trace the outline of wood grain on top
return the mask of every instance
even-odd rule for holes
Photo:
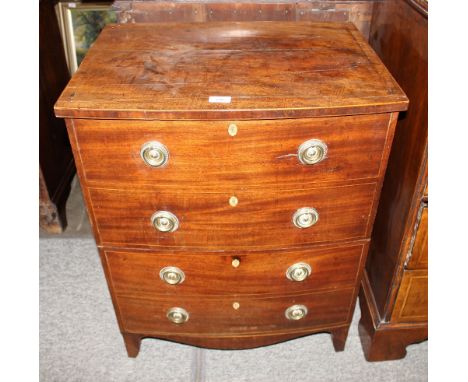
[[[55,105],[56,115],[62,117],[140,119],[238,119],[311,117],[322,115],[340,115],[398,111],[407,109],[408,100],[398,85],[357,30],[352,24],[296,22],[217,22],[209,23],[122,24],[106,26]],[[210,96],[231,97],[231,103],[209,103]]]

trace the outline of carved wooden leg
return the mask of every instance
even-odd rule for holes
[[[349,329],[349,325],[341,328],[335,329],[331,331],[331,335],[334,348],[336,352],[343,351],[345,347],[346,342]]]
[[[122,333],[124,340],[128,356],[128,357],[135,358],[138,354],[140,350],[141,341],[142,337],[140,335],[134,334]]]

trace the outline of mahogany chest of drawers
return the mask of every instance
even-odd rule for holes
[[[317,332],[331,332],[335,350],[343,350],[353,313],[398,112],[407,108],[406,96],[352,24],[265,22],[201,24],[121,24],[106,27],[55,105],[56,115],[65,118],[88,210],[121,331],[130,357],[138,354],[141,338],[152,337],[205,347],[237,349],[261,346]]]

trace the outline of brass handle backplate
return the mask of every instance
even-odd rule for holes
[[[180,284],[184,281],[185,277],[184,273],[180,268],[172,266],[168,266],[161,269],[160,274],[159,274],[161,279],[168,284],[173,285]]]
[[[151,216],[151,221],[154,227],[158,230],[162,232],[173,232],[177,230],[179,226],[179,221],[177,217],[172,213],[168,211],[157,211]]]
[[[299,320],[303,318],[307,315],[308,311],[307,307],[304,305],[293,305],[286,309],[285,314],[286,318],[290,320]]]
[[[168,320],[176,324],[181,324],[187,322],[189,319],[189,314],[185,309],[178,307],[171,307],[167,312],[167,316]]]
[[[315,208],[308,207],[304,207],[299,209],[295,212],[293,216],[292,221],[295,226],[299,228],[307,228],[312,226],[318,222],[319,218],[319,214]]]
[[[302,263],[296,263],[292,265],[287,269],[286,274],[286,275],[289,280],[298,282],[303,281],[309,277],[312,271],[312,269],[310,265],[306,263],[300,262]]]
[[[168,161],[169,157],[169,152],[167,148],[161,143],[157,141],[151,141],[142,145],[140,151],[140,155],[144,162],[148,165],[152,167],[161,167],[165,165]]]
[[[306,165],[310,165],[318,163],[325,159],[328,151],[328,147],[323,141],[316,139],[311,139],[301,144],[298,149],[298,158],[301,163]]]

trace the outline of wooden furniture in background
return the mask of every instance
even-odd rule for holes
[[[406,356],[406,345],[427,339],[428,323],[427,309],[428,295],[428,270],[427,233],[428,206],[427,185],[427,118],[428,114],[427,97],[428,92],[427,81],[428,50],[427,29],[427,1],[395,0],[379,2],[375,5],[370,37],[370,43],[411,100],[408,111],[400,116],[388,165],[371,242],[360,298],[362,316],[359,327],[362,345],[367,359],[371,361],[397,359]]]
[[[70,191],[70,184],[75,172],[75,167],[64,121],[55,117],[53,109],[54,104],[70,78],[68,71],[54,8],[54,1],[48,0],[41,0],[39,4],[39,46],[40,50],[39,71],[39,161],[40,165],[39,172],[40,202],[39,219],[41,228],[52,233],[61,233],[66,226],[65,203]]]
[[[266,21],[301,21],[324,22],[352,22],[368,40],[373,5],[375,1],[371,0],[325,0],[313,1],[295,0],[261,1],[233,0],[177,0],[173,1],[143,0],[116,0],[113,5],[117,12],[119,23],[144,23],[179,22]]]
[[[56,114],[66,119],[82,188],[121,331],[130,357],[136,357],[143,337],[156,337],[204,347],[239,349],[267,345],[317,332],[330,332],[336,352],[343,350],[354,310],[383,178],[399,111],[407,109],[407,98],[352,23],[266,22],[213,22],[209,23],[119,24],[105,28],[55,105]]]

